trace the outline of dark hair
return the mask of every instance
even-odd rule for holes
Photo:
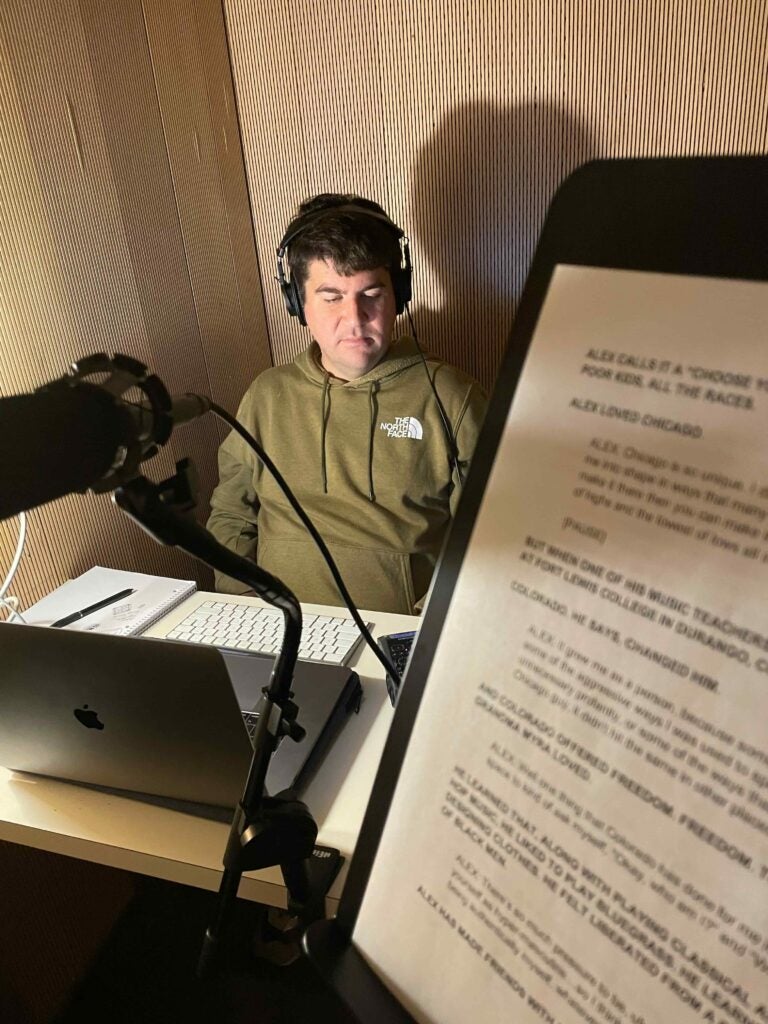
[[[386,213],[379,204],[354,194],[324,193],[308,199],[300,205],[296,216],[287,227],[284,238],[300,227],[299,233],[288,245],[288,261],[291,275],[304,298],[304,290],[309,271],[309,264],[314,260],[328,260],[339,274],[346,275],[382,267],[388,270],[393,281],[401,263],[401,250],[396,231],[385,222],[358,212],[338,208],[353,205],[388,218]],[[301,224],[307,217],[309,221],[304,228]]]

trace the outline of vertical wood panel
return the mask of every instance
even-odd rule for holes
[[[242,334],[227,343],[224,379],[212,382],[212,391],[227,396],[224,403],[234,412],[241,397],[242,376],[232,370],[243,362],[247,365],[249,380],[272,363],[264,309],[261,274],[257,259],[238,118],[223,11],[220,3],[196,0],[194,5],[199,53],[204,76],[220,179],[233,271],[242,323]]]
[[[178,352],[201,346],[202,338],[196,316],[181,232],[143,17],[140,4],[105,5],[98,0],[80,0],[90,69],[93,76],[111,169],[119,168],[119,173],[111,172],[148,344],[160,362],[152,368],[173,385],[178,377]],[[188,382],[188,389],[207,389],[208,382],[204,375]],[[126,79],[131,82],[131,88],[125,89]]]
[[[259,252],[265,279],[265,300],[275,361],[288,361],[306,342],[306,335],[287,319],[271,278],[273,249],[296,202],[315,192],[357,190],[381,202],[411,236],[415,268],[415,317],[425,344],[492,384],[542,221],[557,184],[578,164],[594,157],[754,153],[768,150],[768,5],[761,0],[447,0],[377,0],[369,4],[321,0],[273,6],[261,0],[224,0]]]
[[[255,328],[256,310],[251,294],[242,302],[218,157],[217,139],[221,140],[221,122],[213,119],[204,67],[210,56],[211,41],[199,37],[195,0],[144,0],[143,6],[154,73],[184,247],[200,329],[206,339],[207,369],[226,405],[234,409],[242,395],[242,381],[232,370],[233,364],[249,363],[249,379],[269,364],[262,347],[247,332]],[[233,144],[237,133],[230,127]]]
[[[29,6],[14,1],[4,5],[4,24],[11,63],[24,111],[25,125],[45,205],[45,212],[58,254],[76,334],[71,341],[90,352],[111,348],[115,338],[142,339],[144,328],[116,196],[78,6],[73,0]]]

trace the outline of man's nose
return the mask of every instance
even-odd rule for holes
[[[355,324],[362,324],[368,321],[368,316],[365,296],[350,295],[344,298],[344,310],[345,316],[350,323]]]

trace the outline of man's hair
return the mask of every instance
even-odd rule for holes
[[[388,270],[393,281],[401,263],[401,250],[396,230],[376,217],[369,217],[364,214],[338,208],[350,205],[357,206],[388,218],[387,214],[379,204],[354,194],[324,193],[308,199],[300,205],[296,216],[288,226],[284,237],[288,237],[297,228],[301,229],[288,246],[288,261],[291,275],[304,298],[310,263],[315,260],[327,260],[339,274],[347,275],[383,267]],[[308,218],[307,226],[301,227],[301,222]]]

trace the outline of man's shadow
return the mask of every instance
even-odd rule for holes
[[[590,132],[578,119],[554,105],[530,103],[510,108],[479,102],[455,108],[444,119],[418,155],[411,174],[407,222],[411,231],[414,269],[415,322],[423,347],[477,377],[488,390],[492,387],[505,347],[518,301],[548,207],[557,187],[573,169],[596,155],[596,145]],[[425,305],[424,278],[428,267],[432,283],[440,289],[434,305]]]

